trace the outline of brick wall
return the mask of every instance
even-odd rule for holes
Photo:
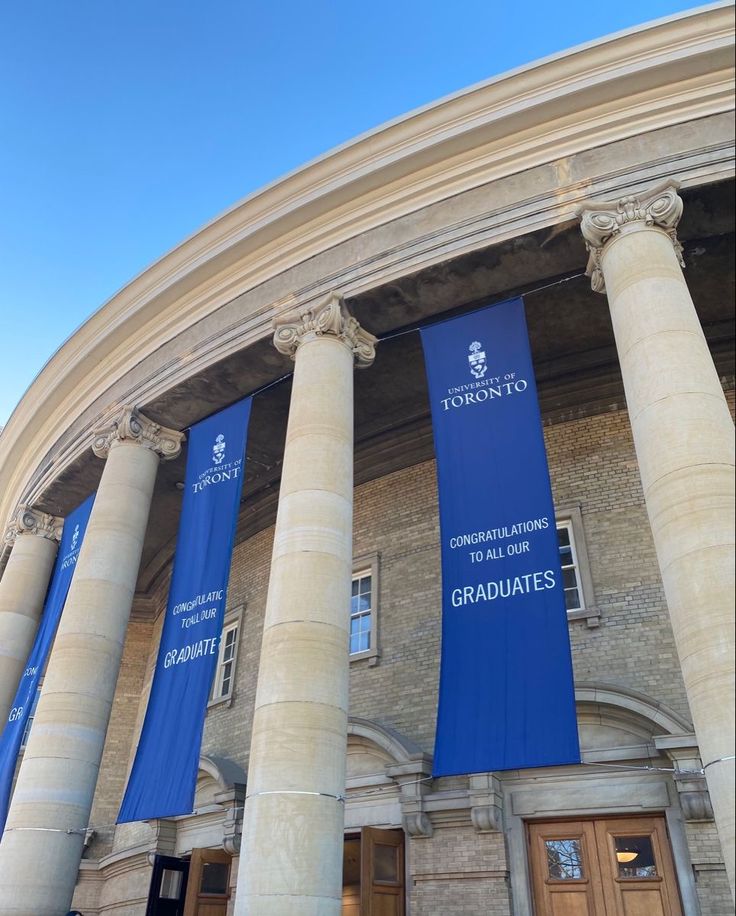
[[[689,714],[644,504],[627,414],[619,411],[546,427],[545,434],[556,506],[579,507],[582,514],[600,627],[589,628],[584,619],[570,623],[576,681],[603,682],[642,692],[688,718]],[[379,660],[360,659],[351,665],[350,712],[396,730],[431,753],[434,739],[440,629],[440,565],[435,468],[431,460],[360,486],[355,493],[354,556],[379,553]],[[409,841],[410,892],[415,914],[445,916],[510,912],[503,835],[479,835],[470,827],[442,827],[431,840]],[[211,706],[207,715],[201,753],[229,758],[246,769],[273,535],[271,528],[235,547],[228,599],[229,609],[245,606],[232,702]],[[93,814],[93,823],[111,823],[117,811],[136,731],[141,723],[160,631],[160,617],[155,624],[131,623]],[[713,825],[690,825],[689,833],[705,915],[722,916],[728,895]],[[118,831],[114,848],[122,849],[151,835],[143,825],[130,825]],[[94,858],[109,849],[109,837],[101,832],[89,854]]]

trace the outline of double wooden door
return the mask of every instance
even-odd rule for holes
[[[528,824],[528,834],[536,916],[682,916],[679,894],[664,817],[649,817],[594,819]]]

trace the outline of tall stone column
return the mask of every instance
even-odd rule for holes
[[[688,698],[732,891],[734,882],[734,428],[719,380],[682,271],[681,248],[674,233],[683,209],[676,182],[666,182],[645,193],[612,202],[591,202],[581,207],[582,231],[591,254],[588,269],[595,290],[607,292],[645,499]]]
[[[353,367],[372,364],[376,339],[362,330],[336,294],[317,307],[305,309],[276,320],[274,343],[278,350],[294,357],[295,367],[273,551],[252,734],[235,913],[239,916],[339,916],[341,909],[345,771],[347,732],[349,599],[352,570],[353,441]]]
[[[107,459],[46,673],[32,731],[22,761],[0,849],[0,915],[5,916],[61,916],[69,909],[76,880],[105,738],[137,576],[159,458],[174,458],[180,452],[182,434],[155,425],[132,408],[123,408],[109,425],[94,434],[94,454]]]
[[[62,524],[61,520],[24,505],[19,507],[4,538],[14,544],[0,583],[0,730],[7,719],[26,662],[32,646],[40,619],[58,546]]]

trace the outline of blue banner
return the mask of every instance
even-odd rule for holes
[[[94,501],[94,494],[66,517],[59,548],[53,570],[40,624],[6,723],[0,737],[0,837],[2,835],[7,817],[15,768],[27,724],[33,708],[39,684],[64,606]]]
[[[134,763],[118,818],[118,823],[192,813],[204,719],[217,659],[225,609],[228,580],[243,479],[251,398],[247,398],[190,428],[184,495],[171,585],[150,697]]]
[[[442,572],[442,645],[438,717],[433,773],[440,776],[575,763],[580,761],[567,618],[552,497],[523,304],[519,298],[421,330],[429,386],[439,489]]]

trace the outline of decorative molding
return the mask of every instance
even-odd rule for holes
[[[174,459],[180,454],[182,443],[185,438],[183,433],[155,424],[134,407],[126,405],[118,409],[105,421],[104,425],[94,430],[92,449],[97,457],[106,458],[111,448],[122,442],[132,442],[155,452],[164,460]]]
[[[63,524],[63,520],[35,509],[28,505],[19,505],[4,535],[4,541],[8,544],[12,544],[20,534],[31,534],[54,541],[60,541]]]
[[[425,806],[426,797],[431,793],[430,782],[432,764],[430,756],[423,753],[419,758],[407,763],[386,767],[385,774],[399,785],[403,828],[413,838],[430,838],[433,833],[433,826]]]
[[[683,203],[677,192],[681,184],[673,179],[668,179],[641,193],[622,197],[615,201],[587,201],[576,210],[581,222],[581,230],[589,255],[586,273],[590,277],[593,291],[605,293],[605,281],[602,269],[601,256],[606,244],[621,233],[634,228],[659,227],[670,237],[681,267],[685,266],[682,246],[677,238],[676,229],[683,211]]]
[[[362,328],[346,307],[342,296],[333,291],[321,302],[297,309],[291,310],[284,315],[278,316],[273,320],[274,334],[273,342],[276,349],[281,353],[295,360],[296,351],[301,344],[323,336],[333,336],[345,343],[354,355],[357,368],[367,368],[374,362],[377,338]]]
[[[471,809],[470,813],[473,825],[478,833],[484,833],[499,832],[503,830],[503,801],[502,790],[498,778],[492,773],[469,775],[469,796]]]
[[[666,754],[672,762],[675,770],[674,780],[685,821],[714,821],[714,815],[695,733],[689,733],[680,735],[667,735],[655,736],[654,741],[655,747]]]

